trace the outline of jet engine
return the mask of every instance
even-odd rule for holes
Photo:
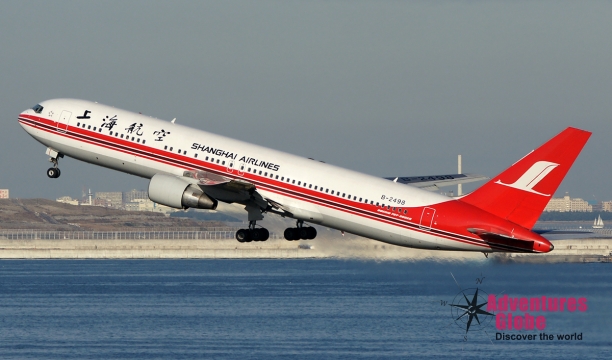
[[[216,209],[218,204],[217,200],[208,196],[196,185],[188,182],[176,176],[161,174],[156,174],[151,178],[148,190],[148,194],[151,201],[174,208],[185,209],[190,207],[204,209]]]

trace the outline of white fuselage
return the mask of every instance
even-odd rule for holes
[[[195,129],[143,115],[88,101],[69,99],[57,99],[39,103],[44,109],[39,113],[29,109],[20,115],[20,123],[27,132],[40,142],[60,153],[76,159],[149,179],[160,172],[180,176],[187,170],[203,170],[253,184],[262,196],[293,210],[299,219],[389,243],[404,246],[428,249],[480,251],[495,251],[475,237],[434,230],[438,216],[435,212],[427,216],[424,209],[436,204],[457,201],[441,195],[384,179]]]

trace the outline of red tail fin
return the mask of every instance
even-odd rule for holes
[[[582,130],[569,127],[537,149],[533,151],[475,191],[465,196],[461,200],[507,220],[511,221],[526,228],[531,229],[539,217],[589,138],[592,133]]]

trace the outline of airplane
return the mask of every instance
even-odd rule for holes
[[[153,202],[180,209],[216,209],[219,201],[244,205],[249,223],[248,228],[235,231],[238,242],[266,241],[270,231],[256,223],[264,219],[264,214],[274,214],[296,220],[296,226],[285,229],[284,236],[289,241],[314,239],[318,233],[311,223],[395,245],[420,249],[483,252],[486,256],[492,252],[546,253],[554,249],[553,244],[532,228],[589,138],[591,132],[569,127],[469,194],[458,197],[451,197],[434,192],[441,186],[485,179],[479,175],[455,174],[438,176],[381,178],[203,131],[167,121],[89,101],[73,99],[55,99],[42,102],[19,114],[19,123],[29,135],[47,147],[46,153],[54,165],[46,171],[49,178],[58,178],[60,174],[58,163],[64,156],[149,179],[148,194]]]

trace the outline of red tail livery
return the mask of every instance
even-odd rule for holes
[[[535,150],[530,153],[506,170],[475,191],[460,200],[468,203],[495,215],[529,229],[532,228],[591,135],[591,132],[570,127],[565,130]]]

